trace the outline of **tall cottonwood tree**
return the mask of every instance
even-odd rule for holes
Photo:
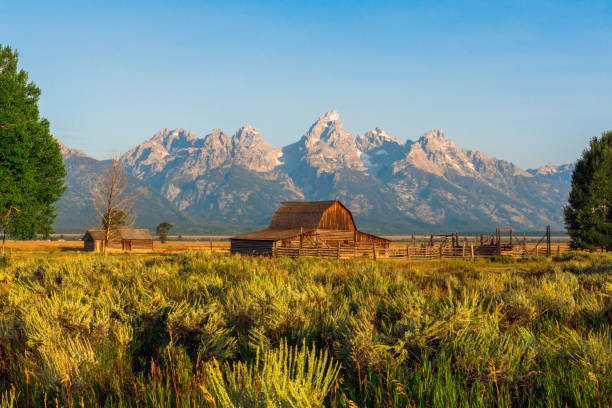
[[[4,238],[8,235],[15,238],[30,239],[39,234],[47,236],[51,233],[56,215],[56,209],[53,205],[61,196],[64,191],[64,178],[66,173],[59,144],[51,135],[49,121],[40,117],[38,106],[41,91],[33,82],[29,82],[27,71],[18,69],[18,53],[9,47],[0,45],[0,230]]]
[[[565,208],[565,221],[568,233],[571,238],[571,245],[575,248],[583,248],[592,250],[598,248],[612,250],[612,131],[602,133],[600,138],[595,137],[591,140],[588,148],[584,150],[582,156],[577,162],[572,175],[572,187],[569,197],[568,204]]]
[[[127,192],[128,187],[127,176],[122,160],[117,157],[113,157],[101,176],[98,183],[94,188],[92,194],[93,205],[101,227],[104,232],[104,253],[107,253],[108,242],[110,241],[115,230],[126,223],[126,219],[128,218],[135,200],[136,196]]]

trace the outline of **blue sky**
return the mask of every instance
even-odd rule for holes
[[[41,113],[51,121],[53,133],[69,146],[81,149],[99,159],[128,149],[164,127],[189,129],[201,137],[216,127],[232,133],[247,122],[260,130],[267,142],[279,147],[297,140],[320,114],[331,109],[338,109],[346,129],[358,134],[379,125],[401,140],[417,138],[430,129],[440,127],[458,146],[479,150],[525,167],[573,162],[591,138],[612,126],[612,1],[565,2],[504,1],[462,2],[209,2],[177,1],[171,2],[67,1],[45,2],[0,0],[0,43],[18,49],[21,65],[42,89]]]

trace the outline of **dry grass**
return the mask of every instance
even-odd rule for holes
[[[43,240],[23,241],[14,241],[8,240],[6,243],[6,250],[12,256],[17,258],[38,257],[50,258],[55,259],[62,258],[79,253],[87,254],[88,252],[83,251],[83,241],[47,241]],[[132,252],[132,254],[157,254],[161,255],[168,254],[175,254],[191,250],[209,250],[211,247],[211,242],[197,241],[170,241],[163,244],[160,242],[155,241],[153,251]],[[222,253],[229,251],[230,243],[227,241],[212,241],[212,251]],[[88,253],[95,257],[94,253]]]

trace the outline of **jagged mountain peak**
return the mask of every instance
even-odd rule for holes
[[[202,147],[210,147],[227,146],[231,145],[231,139],[223,130],[219,129],[213,129],[209,134],[205,136],[204,141],[203,139]]]
[[[327,141],[335,136],[344,136],[348,135],[352,137],[349,132],[345,131],[337,111],[333,110],[322,114],[313,124],[305,135],[307,139]]]
[[[332,110],[325,113],[318,118],[317,122],[331,122],[340,121],[340,117],[338,112],[336,110]]]
[[[273,170],[279,163],[279,159],[282,153],[281,149],[272,146],[265,142],[260,132],[251,125],[245,125],[238,130],[232,137],[232,160],[233,164],[241,166],[253,171],[260,172],[265,172]]]
[[[377,127],[373,129],[368,131],[363,134],[358,134],[355,138],[358,148],[363,152],[368,152],[377,148],[384,146],[390,145],[399,146],[403,146],[404,144],[394,137],[388,134],[385,130],[380,127]]]
[[[320,116],[299,141],[284,148],[285,153],[293,155],[295,163],[304,162],[311,169],[315,169],[318,174],[323,172],[330,173],[342,168],[365,169],[360,157],[361,153],[357,147],[355,139],[351,133],[344,129],[337,111],[333,110]]]
[[[447,148],[454,148],[455,146],[452,140],[448,139],[440,128],[436,128],[431,130],[421,137],[418,141],[423,147],[425,151],[437,150]]]
[[[240,128],[232,137],[232,141],[234,146],[241,145],[252,145],[256,144],[265,143],[261,134],[257,129],[250,125],[245,125]]]
[[[172,129],[168,128],[164,128],[157,132],[150,140],[160,144],[167,152],[171,152],[181,148],[193,146],[198,140],[197,136],[191,132],[181,128]]]

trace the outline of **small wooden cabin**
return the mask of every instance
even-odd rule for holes
[[[149,230],[145,229],[124,228],[120,228],[112,231],[107,246],[107,250],[119,250],[123,251],[144,250],[153,250],[153,238]],[[104,241],[105,235],[104,230],[98,229],[91,229],[86,231],[83,237],[84,245],[84,250],[89,251],[100,252],[104,251]]]
[[[231,237],[231,253],[238,253],[260,255],[272,255],[274,248],[334,247],[343,246],[375,245],[380,248],[388,248],[390,240],[359,231],[356,227],[352,214],[339,200],[332,201],[300,202],[283,202],[281,206],[274,214],[268,228],[262,230]]]

